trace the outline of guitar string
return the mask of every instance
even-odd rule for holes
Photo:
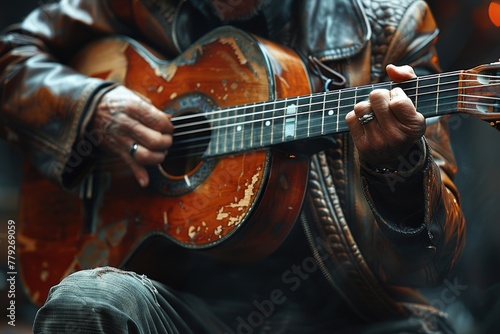
[[[212,116],[214,114],[240,110],[242,107],[257,106],[265,106],[273,104],[277,102],[284,102],[288,100],[300,98],[306,98],[323,97],[323,95],[333,95],[339,92],[346,94],[353,92],[360,89],[375,89],[394,85],[407,84],[432,80],[437,78],[444,79],[456,76],[460,74],[460,71],[456,71],[440,75],[433,75],[423,76],[406,81],[403,83],[397,83],[390,81],[377,83],[369,85],[357,87],[348,87],[343,89],[325,92],[318,92],[310,94],[307,94],[296,97],[283,98],[273,101],[265,101],[254,103],[250,103],[236,106],[232,106],[222,109],[218,109],[211,112]],[[174,118],[177,120],[190,119],[195,115],[181,115]],[[477,80],[471,80],[459,79],[450,83],[465,82],[477,82]],[[432,84],[433,85],[419,86],[418,89],[422,89],[434,87],[440,85]],[[488,76],[473,74],[479,77],[487,78]],[[493,78],[498,78],[498,76],[490,76]]]
[[[190,145],[187,147],[181,147],[177,149],[178,152],[187,151],[185,152],[191,151],[197,149],[206,149],[207,145],[205,144],[205,140],[198,138],[189,140],[184,140],[185,143],[194,142],[198,142],[201,144]],[[112,157],[108,157],[101,163],[103,166],[116,165],[117,163],[121,163],[121,158],[116,156]],[[179,153],[176,157],[176,159],[183,159],[193,157],[198,157],[202,154],[200,152],[196,153],[197,152],[191,152],[180,155]],[[347,125],[340,125],[337,133],[349,132]],[[462,110],[473,112],[477,112],[477,109],[471,108],[462,108]],[[204,138],[206,139],[210,139],[210,135]],[[456,105],[456,103],[450,103],[450,105]],[[319,125],[315,127],[320,127]]]
[[[212,136],[208,135],[208,136],[189,139],[182,139],[183,143],[187,144],[195,142],[200,142],[200,144],[196,146],[190,145],[186,150],[190,149],[203,148],[207,148],[206,142],[208,138],[209,140]],[[452,98],[455,99],[456,97],[464,99],[464,97],[471,98],[475,98],[485,100],[489,100],[494,102],[498,100],[493,97],[486,97],[481,95],[461,94],[457,94],[452,97],[444,98],[443,100]],[[341,124],[343,124],[338,127],[343,131],[334,131],[337,132],[342,132],[347,129],[344,118],[346,114],[345,112],[338,112],[338,116],[342,115],[342,119]],[[461,102],[465,105],[469,104],[473,104],[476,106],[490,107],[493,105],[491,103],[473,102]],[[454,101],[446,103],[441,102],[438,106],[442,108],[452,106],[456,106],[459,101]],[[460,109],[464,111],[475,112],[478,114],[483,113],[476,108],[467,108],[463,105]],[[309,113],[322,113],[325,111],[323,109],[318,111],[310,111],[306,113],[301,113],[301,116],[305,116]],[[314,125],[308,128],[309,130],[314,131],[314,129],[318,129],[324,125]],[[295,115],[282,115],[274,118],[283,118],[294,117]],[[227,128],[236,126],[234,124],[229,124],[231,125],[219,126],[219,128],[227,127]],[[436,99],[432,99],[422,100],[421,98],[420,103],[428,101],[433,101]],[[262,119],[258,119],[247,123],[258,122],[262,122]],[[426,112],[427,116],[431,116],[435,113],[433,112]],[[239,141],[237,142],[242,144],[236,146],[241,146],[244,144]],[[325,103],[319,102],[317,104],[323,105]],[[280,127],[285,125],[282,123],[280,123]],[[207,131],[206,129],[204,130],[200,130],[199,132]],[[272,139],[268,135],[267,140]],[[331,115],[336,118],[337,114]],[[337,121],[333,124],[336,125]],[[299,139],[305,139],[304,137]],[[240,138],[243,140],[244,138]],[[350,105],[353,106],[354,104]],[[252,147],[248,148],[251,149]]]
[[[322,97],[322,93],[316,93],[311,95],[307,95],[302,97],[296,97],[274,101],[268,101],[260,103],[253,103],[251,104],[215,110],[207,113],[209,117],[216,114],[227,113],[234,110],[240,110],[243,108],[254,107],[252,108],[281,103],[285,103],[292,100],[298,100],[302,98],[307,99],[313,99],[315,95],[318,97]],[[257,116],[261,114],[272,113],[285,110],[286,109],[282,107],[246,114],[217,118],[209,122],[229,120],[239,118],[246,116]],[[438,93],[445,93],[451,91],[457,91],[463,88],[461,87],[453,87],[449,89],[444,89],[437,91],[425,92],[418,94],[410,94],[408,97],[424,96]],[[452,85],[465,82],[464,80],[452,81],[454,82],[443,83],[439,85],[434,85],[422,86],[417,89],[421,90],[439,86]],[[198,125],[206,124],[206,121],[200,121],[176,126],[177,130],[182,129],[184,127],[192,127]],[[180,118],[186,119],[193,118],[198,118],[203,114],[193,114],[179,117],[173,117],[172,120],[176,122]],[[324,101],[298,105],[297,108],[304,107],[310,107],[324,104]],[[419,103],[433,101],[436,99],[434,97],[429,99],[419,100]],[[368,94],[358,96],[358,103],[363,98],[367,98]],[[352,100],[354,97],[345,97],[340,99],[340,101]],[[280,115],[273,118],[277,119],[285,117],[290,117],[290,115]],[[480,87],[484,87],[484,85],[479,85],[477,86],[470,86],[466,89],[471,89]],[[331,103],[339,102],[339,99],[327,101]],[[340,93],[337,90],[336,92],[327,92],[331,95]],[[236,124],[230,124],[228,125],[224,125],[221,127],[233,126]],[[179,135],[190,134],[186,132],[180,132]],[[344,108],[350,107],[353,105],[346,105],[341,107]],[[257,119],[256,121],[258,122],[266,119]],[[489,85],[489,87],[496,86],[497,84]],[[310,112],[317,112],[317,110],[307,111]],[[305,112],[300,115],[308,115]],[[469,82],[477,82],[473,80]],[[417,88],[409,88],[413,90]],[[344,91],[344,95],[348,92]],[[267,120],[272,120],[272,117]]]
[[[190,145],[189,148],[185,148],[177,149],[177,152],[188,152],[190,153],[177,154],[174,160],[177,159],[183,159],[193,157],[201,157],[203,152],[191,152],[192,150],[199,149],[203,149],[203,151],[206,149],[207,145],[203,143],[201,143],[199,139],[192,141],[196,142],[200,142],[200,144]],[[222,155],[228,155],[232,153],[238,153],[247,152],[253,150],[257,150],[265,148],[263,147],[257,147],[248,149],[243,149],[238,152],[232,151],[228,153],[224,152],[218,155],[224,156]],[[340,126],[338,133],[348,132],[349,131],[347,126]],[[478,110],[470,108],[469,111],[476,111]],[[216,153],[210,157],[217,157]]]
[[[200,156],[202,152],[191,152],[197,149],[203,149],[204,152],[207,147],[206,141],[210,140],[211,136],[207,136],[194,138],[192,139],[183,139],[182,141],[185,146],[175,146],[175,151],[179,152],[176,156],[177,159],[179,159]],[[344,119],[342,118],[338,125],[338,129],[335,133],[347,132],[349,131]],[[459,97],[480,98],[484,98],[483,96],[460,94]],[[470,102],[467,104],[472,104],[478,106],[486,106],[490,107],[491,104],[480,103],[474,102]],[[475,108],[468,108],[462,107],[461,110],[469,111],[473,113],[479,111]],[[447,103],[442,103],[441,106],[446,106],[457,105],[457,102],[451,102]],[[322,125],[315,125],[310,128],[310,130],[318,129],[322,127]],[[108,159],[104,164],[115,162]],[[182,151],[188,152],[190,153],[181,154]],[[341,113],[343,117],[347,114]],[[252,148],[244,150],[247,151]]]
[[[303,117],[312,114],[323,113],[330,108],[321,108],[318,110],[309,110],[306,112],[300,112],[292,115],[290,114],[284,114],[264,118],[248,120],[243,122],[220,125],[213,127],[180,132],[174,133],[174,137],[180,137],[205,132],[209,130],[217,130],[231,128],[238,126],[242,126],[254,123],[260,123],[267,121],[283,120],[297,116]],[[468,102],[469,103],[473,103],[478,106],[492,106],[492,104],[486,101],[490,101],[494,102],[499,99],[494,97],[465,94],[459,94],[442,98],[442,100],[450,99],[454,99],[458,97],[467,98],[475,98],[483,100],[485,102]],[[187,128],[208,123],[217,122],[239,118],[252,117],[252,114],[243,114],[238,116],[234,116],[212,120],[196,122],[182,127],[174,127],[178,131],[183,128]],[[353,108],[356,103],[352,103],[342,106],[346,109],[349,108],[349,112],[339,111],[327,116],[336,117],[345,117]],[[439,103],[438,106],[441,107],[458,104],[455,101],[450,103]],[[281,111],[284,109],[275,109],[257,113],[263,115],[267,113],[272,113],[277,110]],[[420,99],[418,104],[420,104],[431,101],[435,101],[436,100],[431,98],[429,99]],[[319,102],[308,105],[311,106],[323,106],[325,102]],[[428,115],[432,116],[433,112],[427,112],[424,116]],[[336,101],[330,101],[327,103],[333,103]],[[418,111],[423,113],[422,108]],[[407,95],[411,98],[414,95]],[[432,95],[437,93],[428,93]],[[462,102],[466,104],[467,102]]]
[[[186,158],[191,157],[200,156],[202,152],[200,150],[198,153],[194,152],[197,149],[203,149],[204,152],[207,147],[206,140],[210,139],[210,135],[205,137],[200,137],[184,140],[182,142],[183,146],[179,145],[175,150],[177,153],[176,158]],[[348,128],[344,121],[338,128],[338,131],[335,133],[348,132]],[[242,151],[247,151],[253,149],[261,148],[260,146],[256,146],[252,148],[252,147],[244,149],[242,147]],[[467,110],[473,112],[477,112],[477,109],[471,108],[462,108],[462,110]],[[236,143],[241,143],[240,148],[243,144],[243,141],[249,138],[242,138],[242,140]],[[322,127],[322,125],[317,125],[312,128],[318,129]],[[456,105],[456,103],[448,103],[448,105]],[[222,155],[228,152],[223,152],[218,155]],[[180,154],[184,151],[187,153]],[[304,137],[300,139],[305,139]],[[281,142],[286,142],[286,140]],[[478,105],[477,103],[474,105]],[[268,145],[264,145],[264,147]]]
[[[266,121],[270,121],[279,120],[296,116],[306,116],[309,114],[315,114],[319,112],[324,112],[325,108],[319,108],[318,110],[309,110],[316,106],[324,106],[326,103],[331,104],[339,103],[339,99],[326,102],[322,101],[295,106],[298,108],[306,107],[310,109],[305,112],[301,112],[293,114],[282,114],[274,116],[261,118],[234,123],[221,125],[210,127],[210,130],[217,130],[227,128],[231,128],[240,125],[246,125],[252,123],[260,123]],[[260,111],[254,113],[242,114],[195,122],[187,124],[176,125],[175,128],[178,131],[187,128],[214,122],[229,121],[235,119],[252,117],[274,113],[277,111],[283,112],[287,107],[283,107]],[[174,137],[194,134],[207,131],[205,128],[188,131],[174,132]],[[352,103],[341,106],[342,109],[347,109],[352,110],[354,105],[363,99],[368,97],[368,93],[364,95],[359,95],[357,100]],[[420,94],[411,94],[407,95],[409,98],[435,95],[439,91],[424,92]],[[447,89],[441,89],[438,93],[444,93],[458,91],[462,89],[460,86]],[[421,104],[427,102],[437,100],[432,97],[430,98],[420,98],[417,104]],[[484,100],[495,100],[495,97],[483,96],[478,96]],[[354,97],[340,98],[340,101],[354,100]],[[458,94],[452,96],[444,97],[441,99],[450,99],[458,96]],[[200,118],[202,114],[195,114],[190,118]],[[480,85],[478,86],[470,86],[466,89],[471,89],[485,86]],[[452,82],[443,84],[439,86],[452,85],[457,82]],[[234,108],[234,110],[240,110],[245,107],[240,106],[239,108]],[[336,115],[340,111],[336,108],[326,108],[327,109],[337,109]],[[227,113],[227,109],[222,109],[222,113]],[[345,116],[347,113],[340,112],[341,116]],[[489,85],[489,87],[500,85],[500,84]],[[467,97],[467,95],[462,94],[461,97]],[[178,120],[174,116],[173,121]],[[442,102],[437,105],[443,106]],[[268,104],[273,104],[276,102],[271,102]],[[432,87],[431,85],[424,88]],[[214,114],[209,113],[209,116]]]
[[[462,72],[450,72],[445,75],[424,76],[409,80],[403,83],[387,82],[382,82],[370,85],[355,87],[349,87],[344,89],[325,92],[320,92],[293,97],[283,98],[277,100],[252,103],[229,107],[221,109],[217,109],[209,112],[208,115],[214,115],[233,111],[237,111],[243,108],[254,107],[265,107],[276,103],[280,103],[292,100],[304,98],[304,99],[327,96],[338,94],[347,94],[355,92],[356,90],[367,89],[373,90],[382,87],[386,88],[403,84],[409,84],[419,82],[425,83],[427,81],[438,78],[443,79],[456,76]],[[436,84],[432,84],[415,87],[411,87],[408,89],[416,89],[420,90],[459,83],[476,82],[478,80],[466,79],[458,79],[458,80]],[[183,120],[195,118],[200,116],[200,114],[190,114],[172,117],[173,120]],[[470,76],[474,75],[478,78],[500,78],[497,76],[489,76],[474,74],[470,74]],[[283,109],[271,109],[260,112],[262,113],[271,112]],[[367,98],[369,94],[366,94],[359,97]],[[342,98],[346,100],[354,98],[352,97]],[[475,87],[483,87],[486,85],[479,85]],[[427,94],[432,94],[436,92],[427,92]],[[476,88],[471,86],[465,88]],[[339,100],[332,100],[335,102]],[[307,104],[301,106],[307,106]],[[453,89],[458,89],[458,87]]]
[[[339,91],[323,92],[306,95],[287,99],[283,99],[275,101],[269,101],[262,103],[253,103],[245,106],[258,106],[266,104],[274,104],[277,102],[284,102],[288,100],[304,98],[308,98],[312,100],[315,96],[319,97],[324,94],[328,95],[347,93],[346,88],[340,93]],[[432,84],[432,85],[408,88],[410,89],[421,90],[438,86],[443,86],[469,82],[477,82],[477,80],[463,79],[442,83],[439,85]],[[202,144],[195,146],[189,146],[185,151],[200,148],[206,148],[206,140],[211,138],[211,136],[198,138],[191,140],[184,140],[184,142],[194,142],[198,141]],[[463,97],[476,98],[484,100],[497,100],[497,98],[488,96],[477,96],[465,94],[458,94],[448,98]],[[383,82],[381,83],[364,86],[363,89],[375,89],[378,87],[392,87],[393,82]],[[479,85],[466,87],[454,87],[450,89],[444,89],[439,91],[440,93],[452,91],[458,91],[461,89],[470,89],[483,87],[486,85],[480,84]],[[208,131],[207,129],[201,129],[195,131],[174,133],[174,137]],[[240,110],[243,106],[237,106],[228,108],[215,110],[212,112],[218,112],[223,113],[229,110]],[[311,107],[315,105],[324,105],[326,102],[320,102],[310,103],[303,105],[299,107]],[[497,80],[498,76],[489,76],[474,74],[467,74],[470,76],[474,76],[482,78],[493,78]],[[421,94],[411,94],[407,97],[422,96],[438,93],[437,92],[425,92]],[[299,115],[299,113],[294,115],[281,115],[273,117],[271,120],[282,118],[287,118]],[[426,76],[413,79],[410,81],[421,81],[430,80],[430,76]],[[325,112],[322,108],[321,110],[312,110],[304,113],[300,113],[301,116],[312,113]],[[283,110],[283,107],[278,109],[260,111],[260,114],[272,113],[278,110]],[[199,153],[190,153],[177,157],[182,158],[192,156],[199,156]],[[338,132],[345,132],[349,130],[345,125],[341,125]],[[480,106],[491,106],[491,104],[472,102],[468,102]],[[185,119],[197,117],[201,117],[199,113],[192,115],[187,115]],[[436,99],[420,99],[418,103],[431,101]],[[477,112],[477,109],[460,108],[463,110]],[[347,88],[351,93],[359,88],[358,87]],[[218,128],[230,127],[234,127],[236,124],[230,124]],[[344,116],[348,113],[337,111],[337,114]],[[334,103],[339,102],[339,99],[328,101],[328,103]],[[251,122],[262,122],[264,119],[258,119]],[[343,108],[354,106],[354,104],[350,104],[342,107]],[[490,87],[499,85],[499,82],[488,86]],[[343,98],[343,100],[353,99],[353,97]],[[452,102],[447,105],[456,105],[456,102]],[[446,76],[453,76],[450,71]],[[368,97],[368,94],[359,96],[362,97]],[[440,103],[440,106],[446,106],[447,104]],[[243,117],[239,115],[231,118]],[[253,116],[250,114],[245,114],[245,116]],[[201,125],[207,122],[200,122]],[[439,74],[433,77],[439,77]],[[193,126],[192,123],[187,126]],[[217,128],[209,128],[212,130]],[[179,117],[174,118],[179,120]]]

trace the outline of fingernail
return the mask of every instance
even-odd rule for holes
[[[146,180],[144,178],[140,178],[138,181],[141,187],[145,187],[147,184],[146,185]]]

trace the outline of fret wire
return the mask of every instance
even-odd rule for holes
[[[237,110],[235,110],[235,115],[233,118],[233,123],[231,127],[230,128],[232,134],[232,138],[231,151],[233,152],[236,150],[237,146],[236,147],[237,133],[238,133],[236,124],[238,123],[239,114]]]
[[[264,121],[263,134],[263,145],[265,146],[270,144],[271,142],[272,134],[273,122],[273,118],[272,114],[274,107],[271,107],[271,104],[265,104],[263,107],[263,112],[262,116]],[[268,113],[271,113],[271,117],[267,116]]]
[[[455,74],[453,73],[446,73],[448,74],[442,76],[442,78],[449,77],[450,77],[457,74],[456,73],[461,73],[457,71]],[[455,82],[476,82],[476,80],[470,80],[460,79]],[[433,76],[419,77],[419,79],[428,79],[434,77],[440,77],[435,75]],[[193,117],[189,115],[187,116],[177,116],[176,119],[189,118]],[[497,78],[497,76],[496,76],[495,76],[475,75],[478,77],[486,77]],[[377,86],[380,84],[378,84],[373,85],[373,88],[377,88]],[[236,107],[231,107],[233,108],[229,108],[227,109],[238,108]],[[442,90],[440,90],[440,92],[445,92]],[[474,88],[473,86],[471,87],[467,87],[470,88]],[[414,82],[417,79],[413,79]],[[478,87],[479,87],[483,85],[479,85]],[[433,85],[431,86],[435,86],[437,85]],[[454,83],[452,82],[451,82],[449,83]],[[379,83],[382,84],[384,83]]]
[[[237,148],[239,145],[239,150],[243,150],[243,145],[245,137],[245,125],[248,124],[247,117],[247,115],[244,111],[240,118],[241,118],[242,122],[237,122],[236,128],[236,132],[235,133],[239,142],[237,142]]]
[[[310,134],[311,120],[311,115],[310,108],[307,110],[309,110],[308,115],[308,123],[307,134],[307,138],[310,138]],[[312,95],[310,95],[309,98],[309,105],[311,105],[312,101]]]
[[[359,87],[355,87],[354,93],[354,97],[353,104],[354,105],[356,104],[358,100],[357,99],[358,90],[357,88]]]
[[[245,118],[245,122],[243,125],[244,132],[243,134],[241,148],[242,146],[242,150],[253,147],[252,143],[253,135],[254,118],[253,111],[253,104],[252,106],[249,110],[248,105],[245,109],[246,111],[244,112]]]
[[[443,105],[448,107],[455,106],[456,106],[456,102],[454,101],[450,103],[444,103]],[[446,89],[446,91],[458,91],[457,87],[452,89]],[[453,99],[457,98],[457,96],[467,96],[467,95],[460,94],[455,96],[452,96]],[[447,86],[453,84],[457,82],[458,81],[451,81],[451,82],[446,84]],[[434,99],[428,99],[434,101],[435,101],[435,97]],[[341,98],[336,101],[340,102]],[[316,104],[318,103],[311,103],[311,105]],[[470,95],[468,96],[473,96],[474,95]],[[427,87],[431,87],[430,85]],[[427,93],[424,95],[428,95]],[[480,97],[482,96],[478,96],[476,97]],[[309,98],[311,99],[310,95]],[[479,87],[483,85],[478,86]],[[308,113],[309,115],[311,114],[309,113]],[[337,114],[340,115],[340,113]],[[431,85],[434,86],[436,85]],[[218,128],[217,130],[219,130]],[[441,84],[442,86],[442,83]],[[451,111],[451,108],[450,109]],[[220,124],[220,121],[219,122]]]
[[[247,107],[245,107],[243,113],[242,117],[243,121],[240,126],[241,126],[241,130],[239,138],[240,142],[240,150],[244,150],[245,146],[245,142],[247,142],[247,133],[246,129],[248,124],[254,124],[246,119],[251,118],[251,114],[247,112]]]
[[[275,115],[276,107],[274,107],[272,113],[273,115],[271,123],[271,130],[270,143],[273,144],[274,133],[274,129]],[[276,102],[274,102],[273,105],[276,106]]]
[[[236,119],[237,121],[235,127],[235,140],[236,138],[235,148],[239,147],[239,151],[243,149],[242,145],[245,131],[246,117],[244,112],[241,116]],[[240,119],[243,121],[238,121]]]
[[[448,103],[445,105],[449,107],[452,106],[456,106],[456,103]],[[345,126],[343,126],[343,127],[338,130],[347,129],[347,127]],[[476,96],[479,97],[483,97],[481,96]],[[469,97],[473,97],[472,95]],[[487,105],[489,104],[485,104],[483,105]],[[207,138],[209,137],[208,135]],[[450,109],[451,111],[451,108]]]
[[[288,117],[289,113],[289,99],[287,98],[285,98],[283,105],[283,123],[281,129],[281,138],[282,142],[285,142],[286,141],[287,131],[287,123],[289,119]]]
[[[272,110],[269,111],[271,114],[272,115],[270,119],[265,115],[267,115],[267,111],[264,111],[263,117],[267,119],[266,124],[266,130],[269,130],[267,134],[269,135],[269,137],[267,141],[265,141],[266,144],[270,144],[272,143],[274,124],[274,117],[275,107],[274,103],[266,105]]]
[[[344,126],[338,130],[340,130],[339,134],[341,132],[348,132],[348,128],[347,126]],[[192,153],[188,154],[184,154],[183,157],[190,156],[196,156],[196,153]],[[466,108],[462,110],[469,110],[473,112],[478,111],[475,109]],[[198,145],[200,146],[195,146],[195,148],[198,147],[202,147],[205,145]]]
[[[417,109],[418,111],[418,95],[419,83],[419,79],[417,76],[416,80],[415,95],[415,100],[414,102],[415,106]]]
[[[274,103],[270,103],[272,104],[267,104],[265,105],[271,109],[268,111],[264,107],[263,118],[266,119],[266,124],[265,129],[267,132],[268,137],[267,140],[264,140],[264,145],[268,145],[272,144],[273,133],[274,125],[274,112],[275,110]],[[269,117],[267,115],[268,112],[272,115]]]
[[[336,130],[338,133],[339,127],[340,112],[341,102],[341,96],[342,90],[339,90],[338,92],[337,115],[337,125]]]
[[[441,105],[449,106],[449,103],[443,104],[446,102],[450,100],[454,103],[458,103],[458,94],[459,82],[454,77],[450,76],[445,77],[443,82],[439,76],[433,78],[427,79],[424,82],[433,84],[423,85],[419,86],[420,90],[419,99],[419,111],[424,114],[438,115],[440,113]],[[427,105],[422,105],[422,102],[426,102]],[[434,88],[439,86],[439,90]],[[455,92],[455,94],[450,94],[451,92]]]
[[[278,143],[283,142],[283,127],[282,123],[286,122],[285,121],[285,109],[284,107],[286,99],[281,99],[275,102],[275,112],[274,114],[279,116],[275,116],[274,120],[275,126],[273,126],[273,134],[272,139],[273,143]]]
[[[236,112],[236,117],[234,118],[235,122],[232,128],[233,130],[233,152],[238,149],[239,149],[239,143],[241,136],[242,126],[238,124],[241,124],[240,118],[241,120],[241,113]]]
[[[310,129],[313,134],[314,137],[317,132],[319,128],[320,134],[324,126],[324,117],[323,115],[324,109],[322,105],[324,99],[324,95],[316,95],[312,97],[311,114],[312,118],[313,116],[313,121]]]
[[[232,123],[227,122],[230,124],[232,124],[227,128],[230,136],[231,150],[232,151],[234,152],[234,124],[237,116],[232,116],[231,119]],[[237,113],[236,109],[231,111],[236,115]]]
[[[321,112],[323,116],[323,120],[325,119],[326,105],[326,94],[327,96],[326,91],[324,95],[323,93],[323,107]],[[323,134],[323,129],[321,129],[321,134]],[[323,123],[324,125],[324,122]]]
[[[221,154],[225,154],[224,150],[227,146],[228,127],[228,123],[230,118],[229,115],[229,111],[225,113],[226,117],[221,119],[223,120],[223,133],[220,150]]]
[[[297,111],[296,115],[297,119],[296,132],[296,138],[309,138],[310,134],[311,118],[310,105],[311,107],[311,95],[307,96],[297,97]]]
[[[249,148],[252,148],[253,146],[254,129],[255,121],[255,114],[256,116],[255,109],[255,104],[253,104],[251,114],[252,115],[251,118],[252,121],[250,133],[250,141]]]
[[[440,82],[440,78],[442,77],[438,76],[437,79],[438,80],[437,83],[437,88],[435,104],[436,104],[435,111],[436,115],[438,115],[438,109],[439,103],[438,101],[440,93],[440,88],[439,86]]]
[[[265,117],[265,112],[267,104],[263,104],[262,106],[261,104],[262,110],[261,115],[262,119],[261,124],[261,130],[260,147],[264,147],[267,144],[266,139],[266,130],[267,132],[266,124],[267,122],[271,122]]]
[[[455,91],[458,89],[454,87],[455,88],[449,89],[440,89],[439,91],[440,96],[441,94],[442,93],[448,91]],[[455,82],[462,82],[462,80],[457,80],[459,81],[451,81],[447,84],[452,84]],[[227,138],[228,134],[227,133],[227,128],[226,131],[225,140],[227,143]],[[431,93],[426,93],[421,95],[424,96],[424,97]],[[340,95],[339,100],[339,106],[342,99]],[[432,85],[428,86],[430,87],[432,87],[437,86],[434,84]],[[312,100],[312,95],[311,96],[310,94],[309,99]],[[436,110],[438,114],[439,112],[439,111],[436,107],[435,112]],[[340,110],[338,110],[339,115],[337,116],[340,116]],[[420,86],[420,91],[422,87],[426,87],[424,86]],[[421,102],[422,102],[422,100],[418,101]],[[218,122],[221,123],[223,122]]]
[[[287,102],[285,105],[284,113],[283,136],[283,142],[285,142],[290,135],[294,140],[296,137],[296,131],[297,121],[296,117],[297,113],[297,108],[296,103],[294,103],[295,98],[287,98]]]
[[[293,120],[293,125],[292,130],[293,128],[293,133],[292,137],[295,141],[297,138],[298,115],[298,102],[296,97],[292,99],[295,101],[294,104],[293,110],[294,114],[292,118]]]
[[[340,110],[337,109],[336,122],[336,132],[340,131],[339,130],[340,116]]]
[[[215,151],[217,155],[219,153],[219,149],[220,133],[220,117],[217,117],[217,119],[219,123],[219,127],[218,127],[214,130],[216,130]],[[219,116],[222,114],[216,114]]]
[[[294,105],[293,101],[289,98],[285,98],[282,111],[283,113],[283,123],[281,127],[281,139],[284,143],[287,139],[289,134],[290,126],[291,114],[294,113]]]
[[[327,93],[325,92],[323,95],[323,100],[322,104],[323,102],[322,113],[322,128],[321,132],[323,135],[324,131],[325,115],[325,105],[326,97]]]
[[[328,94],[328,99],[325,99],[324,106],[324,111],[325,117],[326,119],[325,124],[328,129],[333,129],[334,127],[338,127],[337,119],[335,116],[335,111],[337,107],[338,99],[338,91],[332,91],[331,94]]]
[[[338,127],[338,132],[346,132],[349,130],[344,121],[343,125]],[[198,138],[198,141],[200,141],[200,145],[196,146],[190,146],[190,148],[196,148],[203,147],[205,145],[201,143],[200,138]],[[454,106],[457,104],[455,103],[449,103],[446,105],[450,106]],[[467,108],[463,110],[465,110],[478,111],[475,109],[471,109]],[[207,137],[202,137],[205,138],[210,138],[210,136],[205,136]],[[187,150],[189,148],[186,148],[186,152]],[[451,110],[452,110],[452,108],[448,109]],[[444,114],[445,114],[444,110],[443,113]],[[188,155],[183,155],[186,156]],[[194,156],[194,153],[193,154]]]
[[[220,154],[223,154],[224,152],[224,148],[227,147],[227,123],[229,119],[229,113],[227,110],[226,113],[220,115],[225,115],[225,117],[222,117],[220,122],[222,125],[221,132],[222,132],[220,144],[220,148],[219,150]],[[175,131],[174,134],[175,136]]]
[[[234,115],[232,118],[232,122],[230,127],[228,128],[230,132],[231,136],[231,152],[234,152],[236,148],[236,133],[237,135],[236,129],[236,125],[238,121],[238,111],[236,110],[234,111]]]

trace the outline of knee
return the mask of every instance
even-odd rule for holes
[[[109,267],[95,269],[78,271],[68,276],[50,290],[49,295],[46,302],[39,311],[35,320],[34,327],[37,333],[54,332],[66,332],[77,333],[73,329],[85,329],[81,333],[96,333],[95,328],[100,328],[103,323],[112,323],[114,328],[118,328],[124,324],[137,323],[144,311],[149,309],[157,304],[156,291],[150,280],[143,276]]]
[[[80,302],[93,302],[109,304],[120,309],[126,308],[127,303],[140,304],[149,299],[156,300],[156,289],[148,278],[137,274],[133,272],[125,271],[111,267],[101,267],[96,269],[82,270],[71,274],[50,290],[48,301],[58,298],[66,299],[70,298]]]

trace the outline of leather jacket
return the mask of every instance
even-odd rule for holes
[[[149,0],[75,0],[45,5],[28,16],[23,22],[8,29],[0,38],[0,59],[1,131],[3,138],[24,148],[33,162],[45,177],[66,188],[72,188],[80,178],[68,178],[62,173],[74,147],[88,125],[97,101],[112,83],[84,76],[64,64],[86,43],[107,34],[125,34],[149,44],[168,57],[174,57],[209,29],[226,23],[241,27],[293,48],[306,62],[309,57],[322,66],[310,67],[318,91],[323,89],[324,78],[331,75],[349,87],[386,80],[384,69],[388,63],[413,65],[418,74],[439,71],[434,46],[438,30],[426,4],[421,0],[382,1],[354,0],[215,1]],[[464,220],[459,205],[459,195],[452,181],[456,168],[444,119],[429,120],[426,135],[418,147],[419,161],[412,165],[403,178],[399,173],[382,174],[360,165],[349,133],[333,137],[330,146],[312,157],[308,192],[301,220],[320,267],[329,281],[365,318],[372,319],[410,312],[415,305],[423,305],[412,288],[438,284],[450,273],[460,254],[465,238]],[[79,176],[86,175],[92,166],[91,157],[88,164],[80,164]],[[231,7],[251,7],[229,15]]]

